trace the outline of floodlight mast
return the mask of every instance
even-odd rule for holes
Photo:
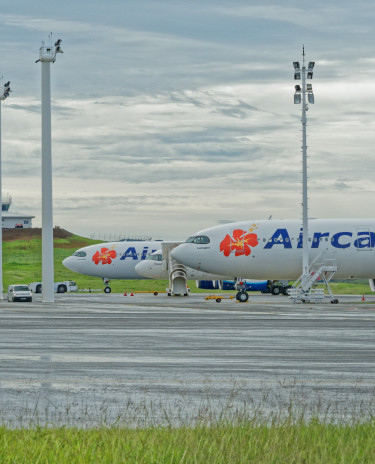
[[[39,51],[39,58],[36,62],[41,62],[42,114],[42,303],[54,303],[54,275],[53,240],[53,208],[52,185],[52,162],[51,139],[51,103],[50,80],[50,64],[55,62],[57,53],[63,53],[60,47],[61,39],[59,39],[53,47],[52,43],[52,32],[49,37],[50,42],[49,46],[45,46],[43,41]]]
[[[303,46],[302,61],[302,69],[300,70],[299,62],[293,62],[295,70],[294,79],[300,79],[302,74],[302,87],[298,85],[295,86],[296,91],[294,97],[294,103],[301,103],[301,95],[302,97],[302,172],[302,204],[303,208],[302,215],[302,225],[303,229],[302,234],[303,245],[302,276],[302,291],[307,290],[308,283],[310,278],[309,271],[308,229],[308,207],[307,184],[307,153],[306,132],[307,120],[306,113],[308,109],[308,106],[306,102],[306,93],[310,103],[314,103],[314,97],[311,84],[306,85],[306,73],[308,79],[312,79],[313,73],[314,62],[310,62],[306,71],[305,62],[305,52]]]
[[[1,148],[2,146],[2,132],[1,109],[1,102],[5,100],[9,95],[11,91],[10,86],[10,81],[9,81],[3,85],[3,77],[1,77],[0,98],[0,300],[4,300],[3,291],[3,267],[2,244],[3,240],[2,231],[2,156]]]

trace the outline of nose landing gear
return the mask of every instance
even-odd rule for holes
[[[103,282],[105,285],[104,292],[107,293],[111,293],[111,287],[109,285],[109,279],[105,278],[103,278]]]
[[[248,301],[249,297],[248,293],[246,291],[246,283],[240,279],[235,278],[235,287],[238,292],[237,292],[236,296],[236,300],[243,303]]]

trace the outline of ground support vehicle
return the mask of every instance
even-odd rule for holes
[[[255,280],[243,280],[245,286],[244,291],[248,292],[253,291],[259,291],[262,293],[270,293],[274,295],[287,295],[288,291],[291,287],[287,280],[271,281],[273,280],[263,280],[259,281]],[[197,288],[208,289],[215,289],[217,288],[224,291],[229,290],[229,291],[236,290],[236,282],[233,280],[224,280],[220,281],[196,281]]]
[[[54,285],[54,291],[58,293],[75,292],[79,290],[75,281],[63,281],[61,282],[55,282]],[[29,286],[32,292],[37,293],[42,293],[42,282],[32,282]]]

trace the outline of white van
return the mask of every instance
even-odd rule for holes
[[[7,298],[8,302],[24,301],[31,302],[32,300],[32,293],[28,285],[25,285],[21,284],[19,285],[9,285],[7,294]]]

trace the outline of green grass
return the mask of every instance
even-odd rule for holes
[[[42,464],[61,463],[106,463],[153,464],[157,463],[248,464],[302,464],[319,463],[323,464],[368,463],[375,463],[375,431],[374,422],[352,425],[354,426],[327,424],[312,420],[310,423],[288,423],[277,425],[258,425],[248,422],[237,424],[224,423],[211,426],[199,425],[194,427],[168,428],[157,427],[140,429],[131,429],[118,427],[93,429],[61,428],[37,428],[14,430],[0,427],[0,460],[1,464],[20,463],[37,463]]]
[[[42,280],[42,273],[41,254],[42,246],[41,239],[35,239],[28,240],[3,241],[3,285],[6,290],[9,284],[28,283]],[[60,239],[54,239],[54,274],[55,281],[75,280],[80,289],[103,290],[104,286],[101,278],[90,277],[75,273],[65,268],[62,264],[63,259],[69,256],[79,248],[102,242],[73,235],[68,238]],[[113,292],[119,293],[135,291],[165,291],[168,284],[168,280],[155,280],[144,279],[140,280],[112,280],[110,284]],[[372,294],[367,281],[359,280],[360,281],[335,282],[330,285],[334,294]],[[205,293],[210,292],[216,293],[233,294],[233,292],[223,292],[219,290],[201,290],[196,288],[195,281],[189,281],[188,285],[192,292]]]
[[[359,280],[361,281],[347,282],[332,282],[330,285],[332,291],[336,294],[355,294],[360,295],[365,294],[372,295],[373,293],[369,286],[368,279],[367,281]]]
[[[42,277],[42,269],[41,256],[42,244],[41,239],[32,239],[30,240],[19,240],[3,242],[3,285],[5,290],[9,284],[23,283],[28,284],[34,281],[41,281]],[[67,239],[54,239],[54,258],[55,280],[76,280],[82,276],[68,270],[62,265],[62,261],[65,257],[69,256],[78,248],[100,242],[73,235]],[[94,282],[100,280],[95,278]],[[89,278],[91,283],[93,280]]]

